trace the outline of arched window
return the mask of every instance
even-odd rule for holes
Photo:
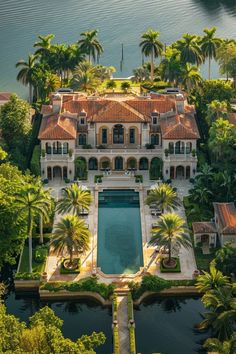
[[[135,129],[134,128],[130,128],[129,133],[129,140],[130,144],[134,144],[135,142]]]
[[[46,143],[46,154],[51,154],[52,152],[51,144],[50,143]]]
[[[169,144],[169,152],[170,154],[174,154],[174,144],[175,143],[171,142]]]
[[[113,143],[116,144],[123,144],[124,142],[124,129],[122,125],[118,124],[119,125],[115,125],[113,131]]]
[[[190,154],[192,150],[192,143],[191,142],[187,142],[186,145],[186,154]]]
[[[139,169],[142,170],[148,170],[148,159],[144,157],[140,159],[139,164]]]
[[[86,145],[86,140],[87,142],[86,135],[87,134],[80,134],[78,138],[78,144],[81,145]]]
[[[107,130],[108,129],[104,128],[102,130],[102,144],[107,144]]]
[[[151,144],[155,145],[159,145],[159,134],[152,134],[151,137]]]
[[[185,145],[184,142],[178,141],[177,143],[176,141],[175,148],[175,154],[184,154]]]
[[[97,170],[98,168],[98,162],[96,158],[93,157],[89,159],[89,161],[88,166],[89,170]]]
[[[68,154],[68,149],[69,145],[66,141],[64,144],[63,142],[63,154]]]
[[[58,142],[53,142],[53,154],[61,154],[62,152],[62,146],[61,142],[57,141]]]

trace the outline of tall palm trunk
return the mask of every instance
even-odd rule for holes
[[[151,80],[153,83],[154,77],[154,55],[153,50],[152,48],[151,55]]]
[[[40,234],[40,238],[39,243],[42,244],[43,244],[43,240],[44,242],[43,237],[43,218],[41,214],[40,216],[39,222]]]
[[[29,102],[31,105],[32,101],[32,85],[33,84],[29,83]]]
[[[29,245],[29,273],[32,273],[32,218],[31,213],[29,210],[28,219],[28,229]]]
[[[171,262],[172,255],[171,248],[171,241],[169,241],[169,246],[168,244],[169,249],[168,260],[169,265]]]
[[[211,77],[211,59],[209,55],[208,69],[208,78],[210,81]]]

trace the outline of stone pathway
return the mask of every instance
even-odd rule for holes
[[[117,294],[118,314],[117,318],[118,322],[119,335],[120,353],[121,354],[128,354],[130,353],[129,348],[129,339],[128,318],[128,302],[127,293],[122,292],[124,293],[119,293]]]

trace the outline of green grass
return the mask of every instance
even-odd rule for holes
[[[160,265],[160,269],[161,273],[177,273],[181,272],[181,269],[180,262],[179,258],[173,257],[177,262],[176,267],[174,268],[166,268],[163,263],[164,257],[161,261]]]
[[[28,273],[29,271],[29,248],[25,244],[22,256],[21,261],[19,272],[22,273]],[[35,249],[33,249],[33,256],[32,263],[33,273],[42,273],[44,269],[45,265],[45,261],[41,263],[35,261],[34,257],[35,253]]]
[[[211,253],[206,255],[202,253],[202,249],[200,248],[196,248],[195,246],[194,250],[197,267],[200,270],[209,271],[209,265],[211,261],[215,258],[215,253],[217,249],[214,249]]]

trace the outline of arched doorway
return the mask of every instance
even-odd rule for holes
[[[189,179],[190,177],[190,166],[187,166],[186,169],[186,179]]]
[[[163,162],[161,158],[156,157],[151,160],[150,169],[150,175],[151,179],[157,179],[162,177],[162,172]]]
[[[57,166],[53,167],[53,178],[62,178],[62,170],[60,166]]]
[[[130,169],[135,169],[136,171],[137,167],[137,162],[135,158],[129,158],[127,162],[127,168]]]
[[[183,179],[184,177],[184,167],[182,166],[177,166],[176,169],[176,178],[179,179]]]
[[[89,159],[89,163],[88,166],[89,170],[97,170],[98,168],[98,162],[96,158],[93,157]]]
[[[76,157],[74,164],[75,162],[75,177],[78,178],[87,178],[87,164],[86,159],[82,157],[78,157],[77,159]]]
[[[123,170],[123,158],[120,156],[119,156],[115,158],[115,170],[119,171],[122,170]]]
[[[172,166],[170,168],[170,179],[174,179],[175,177],[175,168],[176,167]]]
[[[108,157],[104,157],[100,159],[100,169],[103,170],[111,168],[110,159]]]
[[[139,170],[148,170],[148,159],[144,157],[140,159],[139,164]]]

